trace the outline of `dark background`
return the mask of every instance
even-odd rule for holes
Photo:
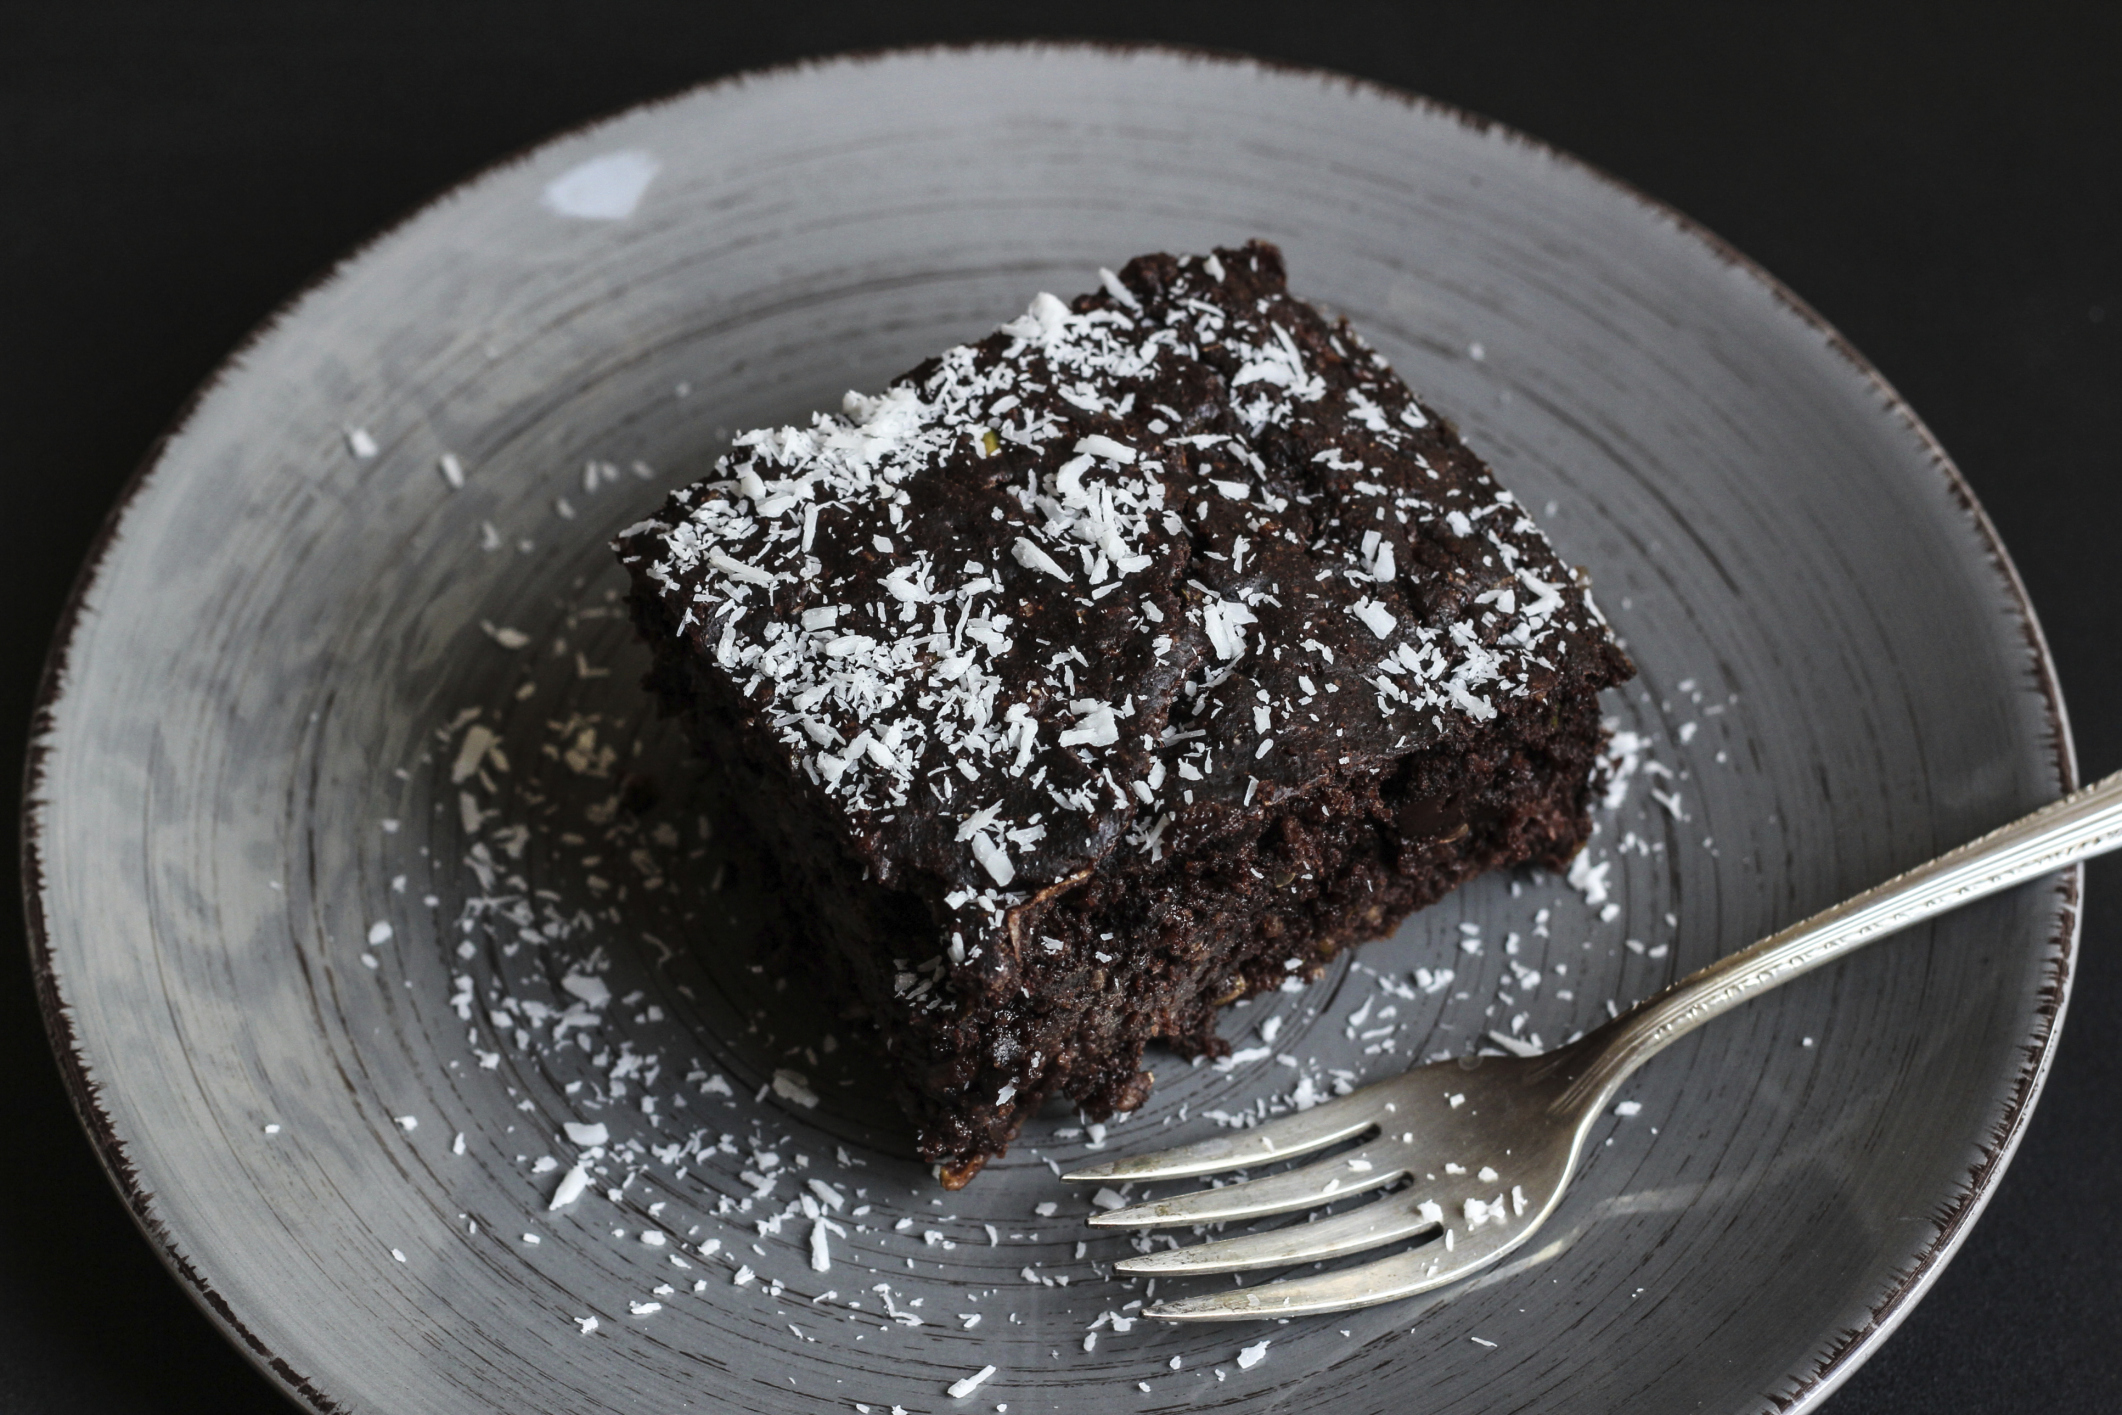
[[[1950,449],[2002,531],[2035,600],[2060,668],[2087,777],[2122,768],[2114,540],[2122,504],[2117,428],[2122,7],[1734,4],[1540,5],[1497,0],[1389,5],[1090,4],[979,11],[921,3],[779,3],[747,11],[666,0],[537,3],[7,3],[0,11],[0,761],[21,761],[41,657],[68,586],[107,507],[187,395],[247,330],[354,244],[482,166],[568,126],[729,72],[842,49],[1019,35],[1095,36],[1206,44],[1343,70],[1415,89],[1512,124],[1588,159],[1703,221],[1794,287],[1882,368]],[[2122,862],[2091,867],[2081,961],[2059,1058],[2016,1161],[1960,1254],[1900,1331],[1825,1407],[1834,1415],[1953,1411],[2122,1410]],[[0,905],[0,1270],[0,1412],[276,1412],[286,1408],[165,1273],[107,1184],[62,1092],[33,1000],[17,912]],[[11,881],[17,819],[1,811]]]

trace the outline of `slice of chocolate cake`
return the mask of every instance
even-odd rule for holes
[[[782,879],[793,940],[835,1005],[872,1016],[923,1153],[959,1186],[1056,1090],[1097,1118],[1142,1102],[1146,1042],[1213,1052],[1215,1011],[1243,995],[1288,985],[1479,872],[1528,860],[1559,869],[1582,844],[1601,732],[1595,694],[1632,673],[1581,583],[1489,470],[1348,327],[1287,294],[1280,252],[1257,242],[1204,257],[1143,256],[1070,305],[1041,293],[1025,315],[808,425],[745,433],[715,471],[618,539],[637,625],[656,655],[649,683],[719,770]]]

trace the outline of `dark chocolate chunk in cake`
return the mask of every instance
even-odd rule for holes
[[[1280,252],[1256,242],[1203,257],[1143,256],[1070,305],[1046,294],[989,337],[923,363],[874,398],[849,393],[839,414],[740,436],[715,473],[618,538],[638,626],[656,653],[649,686],[684,719],[782,874],[796,948],[839,1006],[873,1017],[922,1151],[955,1187],[1014,1138],[1023,1119],[1058,1089],[1097,1119],[1144,1099],[1143,1045],[1213,1052],[1218,1007],[1300,977],[1483,870],[1528,861],[1560,868],[1582,844],[1601,733],[1595,694],[1632,673],[1581,583],[1489,470],[1350,328],[1287,294]]]

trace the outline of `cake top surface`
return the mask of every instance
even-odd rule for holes
[[[1143,256],[1071,304],[1041,293],[1023,316],[915,368],[874,398],[849,392],[839,414],[740,435],[709,479],[677,491],[656,516],[621,533],[618,551],[679,632],[745,702],[798,778],[835,814],[850,848],[887,883],[929,885],[951,917],[951,954],[961,960],[1004,926],[1009,908],[1123,850],[1155,858],[1212,836],[1239,811],[1473,732],[1514,699],[1537,698],[1573,673],[1606,681],[1612,640],[1594,605],[1514,498],[1348,327],[1287,294],[1280,252],[1258,242],[1203,257]]]

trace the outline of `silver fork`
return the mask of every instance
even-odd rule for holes
[[[1121,1271],[1186,1277],[1312,1263],[1418,1237],[1426,1241],[1393,1256],[1351,1269],[1164,1302],[1145,1314],[1172,1320],[1260,1319],[1346,1310],[1402,1298],[1463,1279],[1521,1246],[1556,1208],[1594,1121],[1630,1074],[1673,1041],[1742,1003],[1913,923],[2122,845],[2122,773],[2116,774],[1701,969],[1571,1044],[1531,1057],[1479,1056],[1424,1065],[1336,1100],[1240,1133],[1070,1173],[1068,1181],[1109,1184],[1196,1177],[1292,1159],[1351,1138],[1371,1137],[1355,1150],[1290,1171],[1099,1213],[1088,1220],[1096,1226],[1152,1228],[1251,1220],[1349,1198],[1411,1178],[1411,1184],[1377,1201],[1320,1220],[1123,1260]]]

